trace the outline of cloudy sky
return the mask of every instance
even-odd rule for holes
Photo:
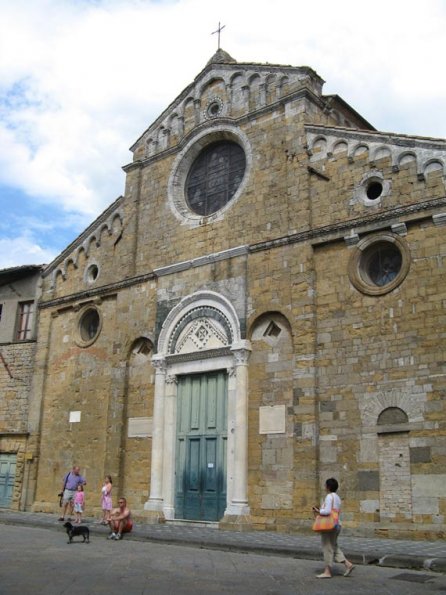
[[[217,49],[217,35],[211,35],[220,22],[225,25],[220,45],[238,61],[312,66],[325,81],[324,93],[337,93],[379,130],[446,138],[446,78],[444,74],[446,7],[445,0],[375,0],[369,3],[356,0],[319,0],[315,2],[296,0],[111,0],[0,0],[0,259],[0,268],[26,264],[48,263],[76,237],[90,222],[124,191],[124,174],[120,167],[132,160],[128,148],[170,102],[192,81]]]

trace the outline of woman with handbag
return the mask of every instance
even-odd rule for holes
[[[345,564],[345,569],[344,576],[346,577],[350,575],[354,567],[353,563],[346,559],[342,551],[338,546],[337,541],[341,528],[339,521],[339,515],[341,507],[341,499],[336,493],[339,487],[338,482],[335,478],[330,478],[325,481],[325,486],[327,493],[322,508],[313,507],[314,514],[317,515],[312,529],[321,533],[321,541],[325,567],[324,572],[318,575],[317,578],[332,578],[332,567],[334,562]]]

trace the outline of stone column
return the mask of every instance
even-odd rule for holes
[[[163,464],[164,430],[164,398],[166,374],[166,366],[165,357],[158,355],[154,355],[152,359],[152,363],[155,368],[155,385],[154,404],[153,419],[152,442],[151,473],[150,495],[149,499],[144,506],[144,510],[162,512],[163,498],[163,494],[162,490],[163,484]]]
[[[200,99],[195,99],[194,102],[194,108],[195,124],[197,125],[200,123],[201,119],[201,103]]]
[[[234,439],[234,476],[232,498],[226,511],[226,515],[249,515],[250,511],[248,503],[247,491],[248,483],[248,361],[251,349],[250,341],[241,341],[233,346],[231,350],[234,355],[234,360],[236,379],[235,402]]]
[[[175,463],[176,419],[176,413],[175,409],[177,393],[177,377],[174,375],[167,375],[166,380],[166,385],[164,397],[165,403],[164,410],[165,428],[164,426],[163,469],[163,508],[164,518],[170,520],[175,519]]]

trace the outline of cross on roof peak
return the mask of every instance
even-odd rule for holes
[[[220,48],[220,36],[221,32],[225,27],[226,25],[221,26],[220,21],[218,24],[218,27],[216,31],[212,32],[212,34],[218,34],[218,51]]]

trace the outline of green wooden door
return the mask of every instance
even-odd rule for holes
[[[9,507],[11,503],[15,479],[16,463],[16,454],[0,454],[0,507]]]
[[[194,520],[217,521],[222,518],[226,505],[226,461],[227,431],[227,375],[224,370],[210,373],[185,376],[179,376],[178,383],[176,474],[175,514],[177,518]]]

